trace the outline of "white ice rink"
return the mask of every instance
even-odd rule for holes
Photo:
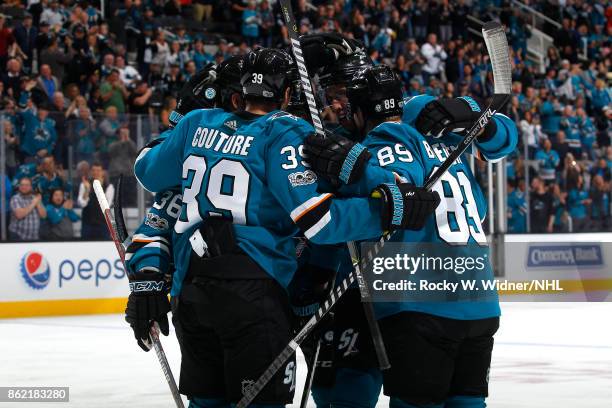
[[[497,336],[491,371],[489,406],[497,408],[520,408],[524,407],[553,408],[612,408],[612,303],[505,303],[503,309],[501,328]],[[74,407],[172,407],[173,403],[154,354],[141,352],[133,339],[132,333],[120,315],[0,320],[0,386],[70,386],[70,404],[29,404],[35,408],[67,406]],[[178,346],[173,336],[162,340],[176,376],[179,369]],[[306,372],[303,357],[300,362],[296,400],[298,402]],[[387,399],[381,398],[378,406],[387,407]],[[0,404],[0,406],[26,406],[27,404]]]

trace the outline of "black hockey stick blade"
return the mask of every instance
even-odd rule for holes
[[[123,185],[123,174],[120,174],[117,183],[114,194],[114,200],[113,198],[114,207],[113,209],[118,238],[124,244],[128,237],[128,232],[126,227],[122,209]]]

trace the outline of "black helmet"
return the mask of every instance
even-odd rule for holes
[[[235,93],[242,94],[242,87],[240,83],[242,71],[244,64],[244,56],[231,56],[219,64],[216,69],[216,79],[214,83],[215,89],[215,93],[217,94],[216,105],[228,111],[234,110],[231,102],[231,96]]]
[[[346,84],[351,81],[355,72],[374,65],[369,57],[363,50],[359,49],[355,53],[341,57],[334,64],[321,68],[318,73],[321,86],[325,88],[333,84]]]
[[[285,90],[291,85],[291,71],[294,67],[294,63],[292,59],[285,51],[268,48],[263,48],[250,52],[246,57],[241,80],[242,90],[245,96],[253,96],[279,102],[283,99]]]
[[[402,82],[394,71],[389,67],[385,65],[376,66],[363,68],[354,73],[352,78],[347,85],[347,96],[352,108],[359,107],[364,114],[366,118],[370,118],[382,120],[392,116],[401,116],[403,111]]]

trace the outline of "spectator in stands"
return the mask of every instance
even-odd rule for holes
[[[565,159],[570,150],[568,145],[565,139],[565,131],[559,130],[556,135],[555,140],[553,144],[553,149],[558,153],[560,161],[560,166],[559,164],[558,169],[562,169],[564,166]]]
[[[5,92],[16,101],[19,100],[20,95],[21,91],[22,75],[22,66],[20,61],[15,58],[10,58],[6,64],[2,63],[1,67],[6,66],[6,72],[1,74],[1,78],[5,88]],[[0,56],[0,62],[2,59]],[[0,30],[1,33],[1,27]]]
[[[213,8],[214,0],[195,0],[193,5],[194,11],[194,17],[195,21],[199,22],[204,21],[209,22],[211,18],[213,12]]]
[[[33,19],[31,14],[26,13],[21,24],[16,27],[13,32],[15,39],[21,50],[27,57],[24,61],[24,65],[29,69],[32,67],[33,53],[35,47],[35,41],[38,34],[38,29],[33,26]]]
[[[427,37],[427,42],[422,45],[421,50],[421,54],[425,57],[426,63],[423,68],[424,79],[427,84],[429,76],[435,76],[440,80],[440,75],[443,71],[444,61],[448,58],[444,48],[445,47],[437,42],[437,35],[431,32]]]
[[[561,190],[559,184],[553,184],[549,187],[553,198],[553,211],[554,215],[553,232],[570,232],[569,214],[566,209],[567,201],[567,193]]]
[[[33,189],[42,196],[43,205],[49,204],[52,190],[59,189],[70,191],[71,187],[71,184],[67,179],[66,173],[62,168],[57,166],[53,156],[48,156],[43,158],[40,167],[40,172],[32,180]]]
[[[128,102],[130,113],[137,114],[150,114],[150,100],[153,94],[153,90],[151,89],[145,81],[140,81],[135,84],[134,89],[128,98]]]
[[[98,136],[96,123],[92,117],[90,110],[86,107],[78,109],[79,118],[74,121],[73,125],[74,133],[78,141],[76,149],[77,155],[77,160],[93,161],[94,155],[96,151],[96,147]]]
[[[104,109],[108,108],[110,106],[117,108],[118,113],[122,114],[126,112],[125,99],[128,97],[129,93],[119,77],[119,72],[115,67],[102,83],[100,86],[100,96],[102,101],[102,105]]]
[[[508,233],[526,233],[526,221],[527,207],[525,197],[525,183],[523,179],[520,180],[508,179],[507,212],[508,210]]]
[[[9,51],[9,46],[14,42],[14,38],[11,29],[6,26],[6,18],[4,14],[0,13],[0,67],[4,67],[8,59]]]
[[[611,190],[610,183],[605,181],[604,177],[598,174],[591,178],[591,190],[589,196],[591,200],[591,220],[593,229],[599,231],[604,231],[609,228],[610,208],[610,194]]]
[[[112,184],[116,184],[115,180],[120,174],[129,175],[132,173],[132,168],[138,152],[136,145],[130,138],[129,128],[125,127],[119,128],[119,139],[111,144],[109,148],[110,157],[110,161],[108,173]]]
[[[49,45],[40,53],[40,62],[50,67],[50,71],[54,73],[55,77],[58,81],[58,85],[55,91],[60,91],[64,80],[67,65],[71,63],[74,57],[74,49],[71,47],[72,41],[70,37],[66,36],[64,40],[67,47],[68,51],[64,51],[59,45],[59,37],[53,37],[50,41]],[[42,72],[42,66],[41,68],[41,74]]]
[[[579,175],[573,186],[568,191],[567,201],[568,211],[572,218],[573,232],[582,232],[588,230],[589,226],[589,220],[587,216],[587,206],[590,205],[592,200],[589,197],[589,193],[584,186],[583,176]]]
[[[9,120],[4,120],[1,124],[4,129],[4,134],[6,150],[5,154],[6,156],[6,174],[9,177],[13,177],[17,168],[18,163],[19,147],[19,143],[20,143],[18,135],[14,132],[14,128],[13,123]]]
[[[530,156],[534,154],[541,140],[544,136],[541,130],[541,126],[539,122],[539,119],[535,119],[530,111],[524,112],[524,119],[520,120],[519,128],[523,136],[523,140],[526,141],[529,148],[529,152]]]
[[[50,108],[46,102],[42,102],[37,108],[34,113],[33,108],[29,108],[21,112],[20,115],[24,122],[23,137],[21,143],[21,151],[28,157],[44,157],[53,151],[57,139],[57,135],[54,121],[48,117]]]
[[[100,74],[103,79],[110,75],[113,69],[115,69],[115,57],[113,53],[109,52],[110,53],[107,53],[103,56],[102,63],[100,67]]]
[[[556,178],[556,169],[560,163],[560,159],[558,153],[552,149],[552,143],[547,137],[541,142],[542,148],[537,151],[534,158],[539,162],[539,177],[547,183],[553,182]]]
[[[553,228],[555,216],[553,204],[553,197],[547,188],[545,184],[539,177],[535,177],[531,183],[531,190],[529,199],[530,209],[530,231],[533,233],[540,233],[553,232]]]
[[[591,101],[593,109],[597,111],[601,111],[605,106],[609,106],[612,101],[612,93],[609,87],[607,89],[603,79],[597,79],[595,82],[595,89],[591,93]]]
[[[565,133],[568,146],[575,157],[580,158],[582,157],[582,146],[580,138],[580,134],[578,118],[575,116],[573,108],[571,105],[566,105],[563,110],[563,115],[561,119],[560,126]]]
[[[596,139],[596,129],[590,117],[587,116],[585,109],[579,107],[576,111],[578,126],[580,134],[581,144],[583,150],[586,154],[586,157],[590,159],[595,159],[595,154],[594,150]]]
[[[255,42],[259,36],[259,29],[260,19],[255,0],[249,0],[246,8],[242,14],[242,34],[246,39],[249,46],[253,46]]]
[[[210,54],[205,51],[204,46],[202,39],[198,38],[194,43],[194,48],[191,53],[191,59],[195,62],[197,71],[200,71],[208,63],[213,61],[214,57]]]
[[[9,227],[9,239],[16,241],[33,241],[39,239],[40,221],[46,217],[46,211],[42,201],[41,194],[33,194],[32,184],[29,178],[24,177],[19,180],[18,192],[10,200],[11,217]]]
[[[110,145],[117,140],[117,133],[120,126],[120,122],[118,117],[118,113],[115,107],[111,106],[105,110],[105,115],[98,125],[98,151],[101,155],[102,161],[108,163],[108,150]]]
[[[50,26],[57,32],[65,22],[67,18],[67,14],[64,9],[60,5],[58,0],[49,0],[49,7],[45,8],[42,13],[40,17],[41,23],[46,23]]]
[[[40,68],[40,74],[37,79],[37,85],[46,95],[50,103],[52,100],[52,98],[56,91],[61,91],[61,86],[60,82],[57,77],[54,76],[49,65],[44,63]]]
[[[42,239],[53,241],[57,241],[68,240],[74,238],[74,228],[73,224],[80,219],[73,209],[73,201],[70,199],[65,199],[65,192],[60,188],[52,189],[50,203],[46,205],[46,224],[41,235]]]
[[[142,78],[138,71],[133,67],[129,65],[126,65],[124,56],[117,56],[115,59],[115,66],[119,72],[119,76],[122,82],[127,89],[132,89],[136,82],[142,80]]]
[[[607,183],[610,183],[612,177],[610,164],[609,164],[604,156],[597,161],[597,165],[592,168],[591,173],[591,177],[594,178],[598,176],[602,177],[602,180]]]
[[[10,177],[6,174],[0,173],[0,217],[2,217],[2,214],[5,214],[7,221],[10,217],[10,201],[12,193],[12,187]],[[4,201],[1,200],[1,195],[4,190]],[[4,182],[4,186],[1,185],[2,181]],[[0,233],[2,232],[0,229]]]
[[[91,177],[82,177],[78,195],[78,204],[83,209],[82,214],[82,222],[81,237],[86,240],[103,240],[109,237],[105,221],[93,189],[92,184],[94,180],[100,181],[110,206],[113,200],[114,192],[114,186],[107,182],[102,164],[98,162],[94,162],[91,167]]]

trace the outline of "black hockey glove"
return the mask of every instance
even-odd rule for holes
[[[144,351],[148,351],[152,344],[149,332],[151,326],[153,322],[158,322],[161,333],[166,336],[169,334],[169,326],[167,314],[170,310],[170,304],[167,296],[168,290],[167,278],[161,272],[144,269],[129,275],[130,294],[128,300],[125,319],[131,326],[138,344]]]
[[[440,99],[427,103],[416,119],[415,126],[420,133],[426,136],[432,136],[437,138],[449,132],[460,133],[470,128],[477,120],[480,116],[484,108],[473,98],[467,96],[458,98],[446,99]],[[483,132],[479,137],[479,141],[487,140],[496,134],[497,128],[494,120],[491,120],[485,127]]]
[[[307,158],[307,161],[317,175],[330,182],[335,186],[342,184],[350,184],[358,180],[362,175],[371,156],[368,150],[362,145],[342,136],[328,133],[325,138],[314,134],[307,137],[304,146],[304,152]]]
[[[382,203],[381,216],[382,228],[386,231],[393,231],[399,229],[419,230],[423,228],[428,217],[433,214],[440,203],[440,198],[437,192],[431,192],[409,183],[392,184],[394,183],[386,183],[378,186],[375,191],[381,195]]]
[[[308,34],[300,37],[300,41],[304,55],[304,59],[308,64],[308,68],[311,73],[325,66],[331,65],[342,56],[352,54],[358,49],[364,46],[356,40],[345,37],[338,33],[330,32],[326,33]]]
[[[213,108],[217,91],[212,85],[216,78],[216,67],[211,62],[201,70],[191,77],[189,81],[182,87],[178,94],[176,108],[170,113],[169,121],[172,128],[188,113],[195,109],[208,108]]]

